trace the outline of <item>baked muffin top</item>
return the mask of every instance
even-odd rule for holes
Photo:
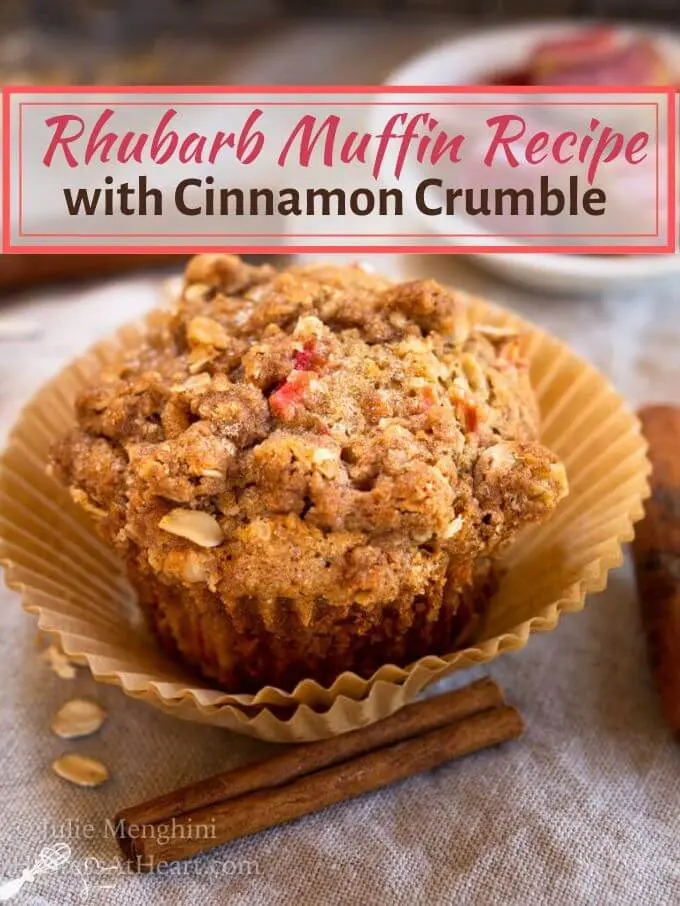
[[[77,426],[53,450],[53,470],[96,521],[101,534],[125,556],[132,557],[170,584],[202,583],[226,601],[236,596],[259,603],[294,598],[298,607],[319,601],[371,605],[420,594],[445,574],[450,585],[462,588],[471,578],[471,564],[509,542],[522,524],[543,518],[566,492],[565,469],[538,440],[538,416],[519,336],[506,330],[472,324],[465,297],[430,280],[396,285],[359,267],[299,267],[280,272],[226,255],[200,255],[188,264],[182,294],[173,312],[160,314],[144,347],[101,379],[77,400]]]

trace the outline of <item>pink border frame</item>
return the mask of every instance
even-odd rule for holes
[[[149,253],[182,254],[205,251],[205,245],[151,245],[143,247],[120,244],[103,246],[56,245],[27,247],[12,245],[10,237],[11,187],[10,158],[10,98],[16,94],[67,94],[80,95],[110,93],[172,95],[209,93],[226,95],[239,93],[276,95],[289,93],[310,94],[417,94],[476,95],[484,93],[541,95],[552,94],[663,94],[667,102],[668,140],[668,187],[667,220],[668,241],[665,246],[652,247],[631,245],[566,246],[562,245],[466,245],[434,246],[425,244],[368,246],[360,245],[308,245],[288,244],[284,246],[224,245],[224,250],[254,254],[265,254],[291,252],[398,253],[459,254],[491,253],[624,254],[672,254],[676,252],[676,89],[666,86],[615,86],[604,89],[600,86],[557,87],[547,86],[298,86],[293,85],[273,86],[240,85],[236,86],[141,86],[105,85],[99,86],[7,86],[2,89],[3,109],[2,132],[2,178],[3,194],[2,217],[2,251],[6,254],[145,254]],[[657,142],[657,186],[659,176]]]

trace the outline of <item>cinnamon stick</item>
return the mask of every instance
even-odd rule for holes
[[[139,805],[121,811],[115,818],[131,825],[139,826],[168,820],[185,812],[207,807],[263,788],[277,786],[383,746],[419,735],[470,715],[499,706],[504,703],[502,691],[492,679],[485,678],[458,690],[408,705],[387,718],[354,731],[317,742],[295,745],[266,761],[242,766],[176,790]]]
[[[401,728],[404,732],[430,725],[436,727],[415,737],[400,738],[391,718],[345,736],[297,747],[290,755],[306,753],[312,758],[291,771],[292,758],[287,767],[281,761],[288,753],[252,767],[230,772],[237,782],[231,788],[227,782],[228,774],[219,775],[215,796],[224,796],[226,791],[238,790],[239,794],[211,801],[208,805],[177,813],[177,802],[171,797],[163,797],[169,809],[158,809],[159,800],[119,813],[115,819],[121,849],[133,867],[140,871],[151,871],[162,863],[188,858],[202,851],[295,819],[440,765],[451,759],[518,737],[523,729],[521,717],[514,708],[502,705],[463,716],[448,725],[438,726],[436,698],[409,707],[410,717],[401,720]],[[466,702],[498,700],[501,692],[489,680],[454,694],[458,709],[466,710]],[[206,801],[211,781],[204,781],[196,798],[189,787],[182,790],[182,802]],[[371,741],[371,749],[355,741],[362,736]],[[377,730],[381,724],[388,725],[384,736]],[[316,747],[326,754],[316,758],[313,753]],[[349,746],[346,742],[351,736],[356,740]],[[328,765],[319,771],[318,764]],[[421,708],[428,717],[421,717]],[[144,821],[134,820],[147,815]]]
[[[651,482],[652,494],[645,507],[645,517],[638,527],[633,546],[642,619],[645,632],[651,668],[661,701],[665,718],[672,731],[680,738],[680,409],[672,406],[648,406],[638,413],[649,445],[649,454],[653,469]]]

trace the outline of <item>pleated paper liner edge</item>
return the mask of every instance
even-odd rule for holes
[[[148,643],[126,649],[96,639],[96,628],[119,618],[122,638],[138,627],[131,609],[132,595],[119,564],[96,536],[85,516],[63,490],[42,473],[50,442],[68,427],[74,395],[96,371],[138,346],[155,314],[142,323],[128,325],[69,365],[37,393],[20,415],[0,464],[0,562],[5,568],[7,585],[20,594],[24,608],[38,618],[39,627],[53,636],[70,656],[88,666],[96,680],[118,685],[128,694],[183,719],[208,723],[275,742],[310,740],[343,732],[385,717],[413,699],[425,686],[458,669],[488,662],[503,653],[524,648],[532,632],[555,629],[562,614],[583,609],[586,594],[604,589],[609,571],[621,561],[621,545],[632,538],[634,522],[642,517],[642,502],[648,494],[646,446],[636,419],[606,379],[554,337],[509,312],[483,300],[470,299],[474,320],[520,329],[526,336],[526,347],[545,425],[544,439],[559,456],[574,461],[573,472],[568,468],[570,484],[577,487],[583,477],[585,499],[591,488],[590,523],[601,528],[593,533],[593,557],[584,552],[557,583],[553,571],[536,579],[560,588],[530,617],[476,645],[441,657],[428,655],[405,668],[385,664],[369,680],[345,672],[327,689],[310,679],[304,680],[290,693],[267,686],[254,695],[233,695],[201,685],[188,685],[179,666],[154,649],[152,671],[134,660]],[[529,530],[507,556],[511,569],[529,571],[532,561],[522,564],[522,550],[531,550],[535,561],[554,552],[580,512],[581,493],[567,498],[546,525]],[[94,558],[100,563],[99,578],[112,577],[108,595],[120,610],[92,602],[87,610],[88,589],[83,577]],[[55,538],[52,517],[55,508],[67,522],[71,536]],[[594,431],[600,445],[595,457],[578,425]],[[71,543],[71,560],[58,550]],[[598,459],[607,461],[598,476]],[[578,533],[582,539],[588,519]],[[546,552],[547,538],[554,542]]]

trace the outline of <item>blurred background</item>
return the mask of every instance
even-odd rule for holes
[[[526,19],[587,17],[680,23],[679,0],[525,0],[277,0],[0,0],[0,64],[5,81],[75,83],[217,83],[240,77],[241,70],[268,59],[259,81],[333,81],[335,64],[348,42],[354,49],[352,64],[355,83],[370,74],[379,82],[390,64],[435,39],[442,40],[463,29]]]
[[[389,80],[416,83],[595,84],[680,84],[680,0],[531,0],[185,0],[0,0],[0,79],[11,84],[379,84]],[[13,256],[0,256],[0,295],[40,283],[177,264],[163,256]],[[528,256],[507,256],[495,262],[497,270],[534,287],[561,288],[566,279],[577,292],[646,279],[647,268],[629,261],[625,270],[592,259],[576,268],[559,261],[529,262]],[[648,270],[663,277],[678,270],[659,259]],[[433,49],[442,44],[445,52],[434,59]]]

